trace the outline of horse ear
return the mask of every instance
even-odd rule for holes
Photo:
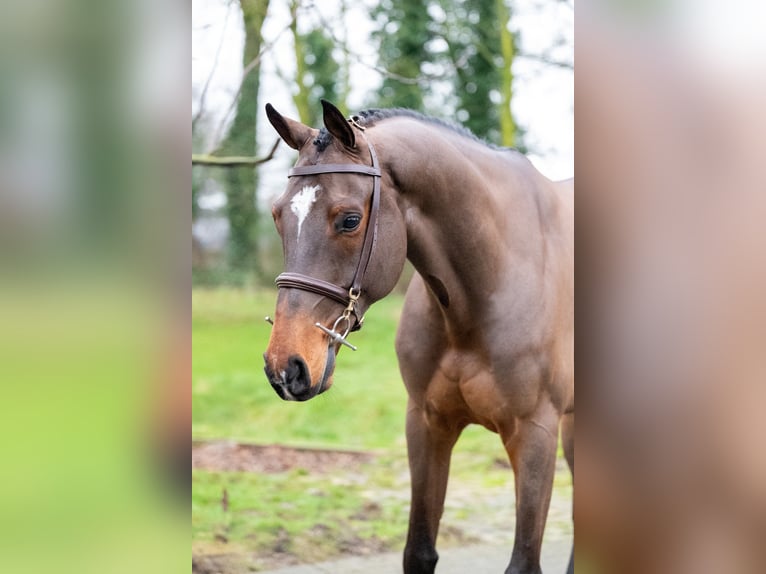
[[[292,119],[283,116],[268,102],[265,107],[268,118],[271,124],[288,146],[298,151],[306,142],[310,138],[314,135],[312,128]]]
[[[323,119],[325,126],[330,133],[348,148],[355,148],[355,135],[352,128],[349,123],[340,111],[340,110],[327,100],[322,99],[321,103],[323,107]]]

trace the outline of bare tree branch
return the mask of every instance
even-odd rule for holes
[[[444,80],[441,76],[420,73],[418,77],[412,78],[399,75],[377,65],[368,63],[358,54],[348,49],[347,55],[357,63],[383,76],[405,84],[412,85],[422,84],[426,86],[435,81]],[[544,54],[533,54],[521,52],[517,52],[516,57],[524,58],[562,69],[573,70],[574,66],[572,62],[560,61]],[[315,16],[323,27],[324,31],[330,36],[337,45],[343,45],[343,40],[336,35],[334,27],[326,19],[316,4],[310,4],[306,7],[314,10]],[[464,65],[466,59],[464,55],[461,60],[453,63],[457,67]],[[565,5],[571,7],[571,3],[566,0],[557,0]],[[449,43],[448,34],[439,36]]]
[[[574,64],[571,62],[556,60],[544,54],[534,54],[523,52],[518,52],[517,57],[535,61],[551,66],[569,70],[574,70]]]
[[[361,65],[385,77],[410,85],[422,84],[427,85],[430,81],[440,79],[422,74],[416,78],[405,77],[364,61],[360,55],[349,50],[346,54]],[[344,41],[337,36],[335,32],[335,27],[328,22],[316,4],[311,4],[306,7],[314,10],[317,18],[325,31],[338,46],[345,46]]]
[[[199,165],[223,167],[229,167],[256,166],[267,162],[272,159],[281,140],[277,139],[273,145],[268,155],[260,158],[249,157],[245,156],[216,156],[208,154],[192,154],[192,165]]]
[[[257,56],[244,67],[241,79],[228,108],[217,128],[215,132],[215,136],[213,140],[216,146],[222,137],[223,130],[228,120],[235,108],[243,87],[245,80],[249,74],[253,72],[259,65],[263,56],[275,45],[284,32],[291,28],[289,23],[277,34],[271,42],[263,46]]]
[[[222,32],[215,54],[213,65],[200,94],[198,111],[192,119],[192,131],[201,117],[204,112],[207,93],[213,77],[217,69],[221,51],[226,37],[226,30],[231,10],[231,4],[228,4],[226,14],[224,19]]]

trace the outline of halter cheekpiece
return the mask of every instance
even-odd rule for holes
[[[356,348],[345,340],[349,332],[361,329],[363,318],[358,316],[357,303],[363,291],[364,278],[377,238],[381,173],[374,147],[367,140],[372,166],[360,164],[325,164],[295,167],[288,172],[288,178],[292,177],[331,173],[345,173],[367,175],[373,177],[373,189],[369,217],[361,253],[353,279],[349,286],[341,286],[299,273],[287,272],[280,274],[275,281],[278,288],[294,288],[325,296],[345,306],[343,313],[337,318],[331,330],[319,323],[314,324],[329,336],[331,344],[343,344],[356,351]],[[350,121],[353,125],[359,126],[353,117]],[[350,319],[353,314],[354,320]]]

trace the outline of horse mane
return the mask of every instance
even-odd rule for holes
[[[424,114],[407,108],[371,108],[360,112],[353,116],[354,121],[363,127],[371,127],[381,121],[396,117],[405,117],[446,129],[462,137],[495,150],[512,150],[513,148],[502,147],[489,143],[477,136],[467,128],[456,123]],[[322,151],[327,148],[332,140],[332,136],[325,128],[321,128],[319,134],[313,143]]]

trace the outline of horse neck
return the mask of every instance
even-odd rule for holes
[[[480,318],[487,299],[508,279],[506,272],[510,259],[529,259],[533,254],[525,247],[530,241],[523,237],[531,216],[537,224],[535,193],[528,180],[527,160],[514,152],[495,150],[441,128],[428,126],[409,119],[405,125],[395,126],[391,119],[376,128],[376,135],[386,153],[382,161],[398,192],[397,202],[407,228],[408,258],[442,304],[445,314],[461,324],[468,324],[472,318]]]

